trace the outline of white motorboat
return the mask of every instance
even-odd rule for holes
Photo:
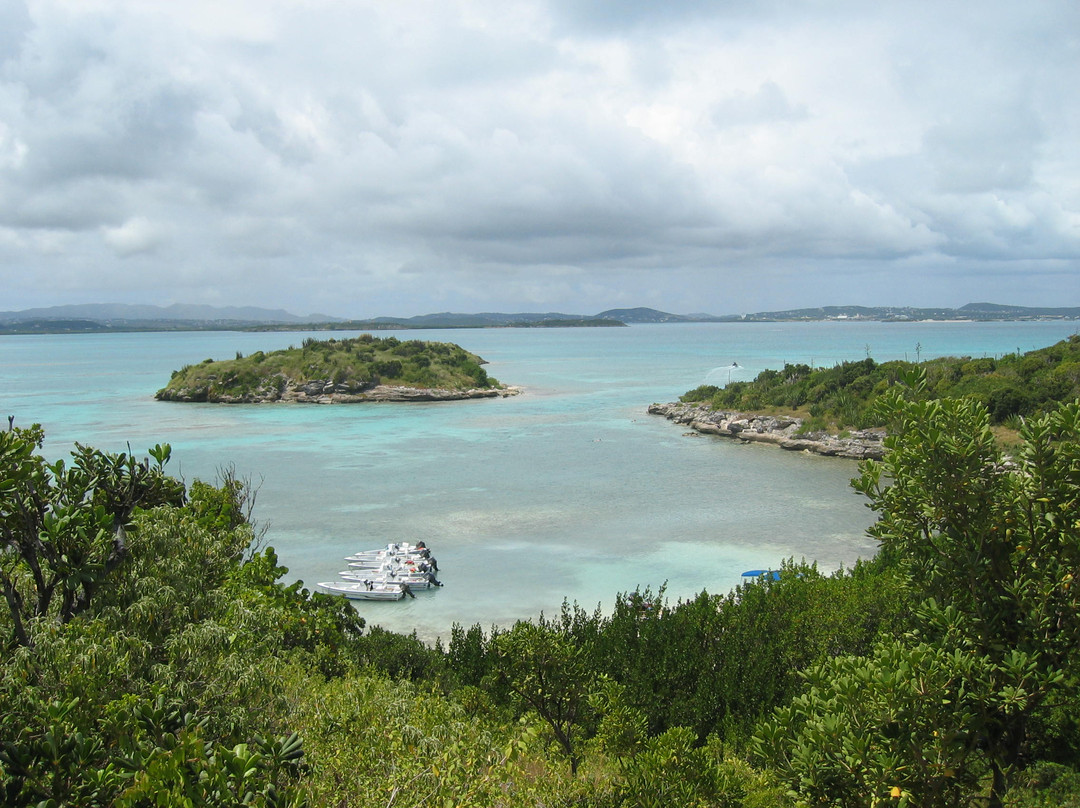
[[[422,540],[415,545],[403,542],[388,544],[385,548],[357,553],[346,558],[349,568],[339,573],[341,583],[327,582],[317,584],[323,590],[358,600],[398,600],[405,596],[415,597],[412,590],[426,590],[442,586],[435,576],[439,566]]]
[[[399,573],[430,572],[438,571],[437,563],[432,559],[412,559],[388,558],[390,559],[367,561],[354,561],[348,562],[348,567],[352,570],[366,570],[375,573],[384,573],[395,572]]]
[[[378,570],[394,566],[400,566],[408,562],[398,558],[380,558],[382,559],[356,560],[347,561],[348,566],[353,569],[357,569]],[[412,565],[417,563],[411,559],[407,561]]]
[[[431,573],[393,575],[395,574],[373,574],[369,571],[359,570],[345,570],[338,574],[345,581],[368,582],[383,584],[407,584],[411,589],[420,590],[426,590],[442,586]]]
[[[329,593],[343,596],[350,599],[359,600],[402,600],[407,594],[411,596],[408,584],[366,581],[342,581],[338,582],[319,582],[317,586]]]
[[[362,562],[381,561],[396,558],[411,558],[416,559],[427,558],[430,552],[422,540],[416,544],[411,544],[407,542],[391,543],[385,547],[375,550],[360,551],[344,558],[349,562]]]

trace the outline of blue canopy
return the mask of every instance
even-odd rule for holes
[[[773,580],[780,580],[780,572],[771,570],[750,570],[742,573],[743,577],[757,578],[766,575],[770,575]]]

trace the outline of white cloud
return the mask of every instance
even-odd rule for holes
[[[103,227],[103,240],[114,251],[116,255],[122,258],[155,251],[165,240],[166,235],[164,229],[143,217],[135,217],[116,227]]]
[[[961,305],[982,266],[1006,298],[1080,305],[1080,103],[1072,89],[1080,58],[1070,33],[1080,29],[1080,6],[1066,0],[911,3],[680,2],[676,3],[453,0],[447,3],[232,0],[162,3],[145,0],[0,2],[0,246],[26,305],[71,302],[88,291],[123,301],[218,300],[357,316],[418,313],[445,307],[519,309],[529,304],[586,312],[623,304],[724,311],[844,302]],[[772,299],[738,281],[749,274],[770,278]],[[915,267],[934,279],[922,285],[896,281]],[[856,288],[859,299],[826,297]],[[94,277],[77,279],[82,266],[94,266]]]

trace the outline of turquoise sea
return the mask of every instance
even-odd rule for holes
[[[439,561],[444,588],[400,603],[357,603],[367,621],[430,639],[447,636],[453,623],[491,625],[558,611],[565,597],[587,608],[610,608],[616,593],[665,583],[671,599],[731,590],[745,569],[775,566],[788,557],[811,559],[828,571],[875,553],[864,533],[874,516],[848,485],[856,464],[713,438],[687,437],[679,426],[645,413],[650,402],[670,401],[699,384],[751,379],[761,370],[798,362],[822,366],[870,356],[879,361],[945,355],[993,356],[1044,347],[1077,332],[1078,323],[904,323],[823,322],[799,324],[689,324],[577,329],[499,329],[396,332],[399,337],[455,342],[487,359],[490,375],[526,390],[520,397],[463,402],[342,406],[177,404],[156,402],[152,395],[182,365],[300,344],[305,337],[349,336],[340,334],[214,332],[0,337],[0,414],[45,425],[48,454],[62,457],[76,441],[117,452],[130,448],[140,454],[159,441],[173,444],[172,473],[211,480],[227,465],[259,487],[255,515],[285,566],[307,585],[336,578],[346,554],[397,540],[425,539]]]

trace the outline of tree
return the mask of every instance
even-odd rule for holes
[[[967,805],[978,790],[982,768],[976,765],[980,738],[977,714],[981,703],[1003,689],[996,684],[994,666],[986,659],[924,643],[909,645],[899,641],[882,642],[869,657],[848,656],[835,658],[804,672],[805,691],[775,712],[773,719],[760,726],[751,744],[752,752],[802,797],[800,805],[868,807],[898,803],[914,808],[947,808]]]
[[[569,759],[572,773],[576,773],[581,758],[577,742],[581,721],[588,707],[589,696],[595,691],[596,677],[589,664],[587,650],[572,643],[566,636],[551,628],[520,621],[510,631],[500,634],[494,644],[496,675],[505,683],[520,702],[537,713],[550,727],[557,742]]]
[[[1072,582],[1080,573],[1080,521],[1076,518],[1080,483],[1080,403],[1065,405],[1021,429],[1024,444],[1015,458],[1004,458],[991,436],[986,408],[970,400],[908,401],[893,393],[885,398],[881,414],[891,425],[884,461],[865,463],[854,487],[868,496],[880,519],[869,532],[881,542],[881,559],[904,571],[914,592],[924,598],[911,633],[901,642],[881,643],[870,658],[843,657],[807,672],[805,692],[758,731],[754,746],[810,805],[872,806],[896,798],[911,806],[963,805],[983,787],[981,772],[990,770],[989,805],[997,806],[1026,755],[1031,722],[1052,702],[1075,703],[1080,604]]]
[[[70,468],[61,460],[50,464],[40,453],[45,433],[38,424],[27,429],[15,428],[10,421],[8,430],[0,433],[0,584],[11,618],[11,644],[25,646],[33,645],[32,622],[50,617],[63,624],[87,609],[101,582],[124,561],[128,554],[126,532],[136,508],[167,504],[182,504],[186,495],[183,484],[163,473],[171,452],[168,445],[158,445],[149,451],[151,458],[140,461],[130,454],[109,454],[76,443]]]
[[[893,425],[883,462],[867,462],[854,485],[881,516],[869,532],[881,542],[881,553],[905,569],[915,590],[926,598],[919,627],[926,640],[947,651],[960,651],[983,661],[983,696],[973,702],[972,723],[992,775],[991,804],[997,804],[1027,752],[1030,722],[1050,696],[1075,695],[1076,651],[1080,644],[1080,594],[1073,584],[1080,572],[1080,402],[1062,405],[1045,417],[1030,420],[1021,428],[1022,447],[1014,458],[1004,458],[994,442],[985,407],[970,400],[905,401],[897,394],[882,399],[882,415]]]

